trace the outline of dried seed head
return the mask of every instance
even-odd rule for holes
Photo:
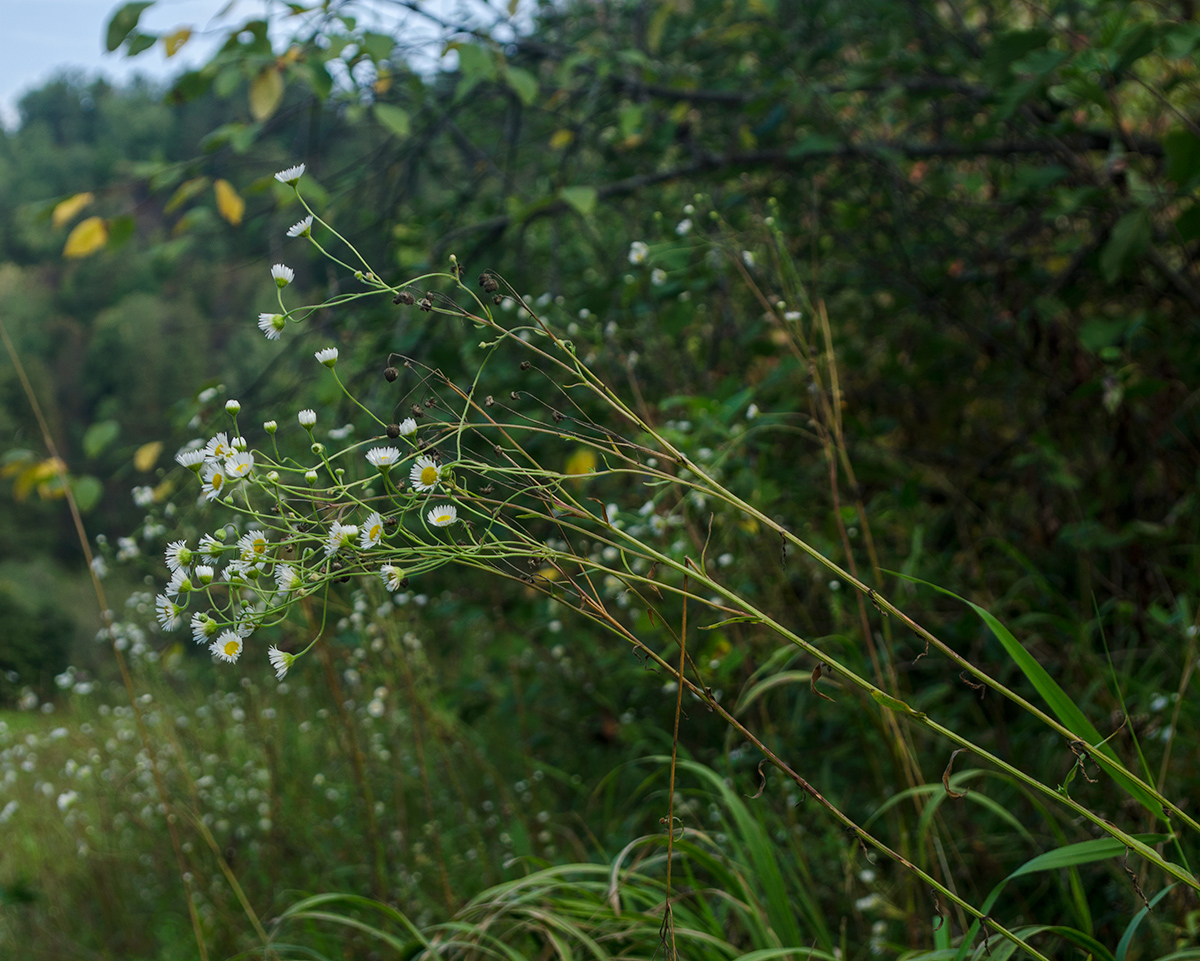
[[[413,404],[411,410],[414,417],[419,418],[423,417],[425,415],[425,411],[423,407],[418,404]]]
[[[496,305],[500,305],[504,299],[502,295],[496,294],[493,298],[493,303]]]
[[[397,368],[389,365],[384,369],[383,373],[386,379],[390,382],[394,382],[399,376],[399,372]]]
[[[487,395],[485,402],[485,406],[489,407],[494,405],[494,397],[491,395]]]
[[[529,370],[531,366],[531,361],[522,361],[519,368],[523,371]]]
[[[556,410],[553,410],[552,413],[553,418],[556,423],[560,422],[564,419],[564,415],[560,412]]]
[[[498,290],[499,284],[495,277],[488,272],[484,272],[479,277],[479,285],[486,293],[493,293]]]
[[[386,430],[388,438],[394,439],[400,437],[400,429],[398,424],[393,423],[388,425]]]
[[[427,312],[431,311],[433,303],[429,296],[425,296],[419,303],[419,306],[422,311]]]
[[[402,290],[393,298],[393,303],[397,305],[413,305],[415,302],[415,298],[413,294],[406,290]]]

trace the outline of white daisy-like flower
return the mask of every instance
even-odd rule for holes
[[[165,594],[158,594],[155,600],[156,617],[162,629],[166,631],[175,631],[182,623],[183,608]]]
[[[209,564],[215,564],[223,550],[225,549],[222,542],[210,534],[206,534],[201,537],[199,544],[199,549],[202,560]]]
[[[660,268],[655,268],[651,273],[651,282],[653,286],[660,287],[666,284],[668,277],[666,272]]]
[[[280,650],[275,646],[271,646],[268,650],[268,656],[273,669],[275,670],[277,680],[283,680],[295,659],[294,655]]]
[[[214,640],[209,649],[213,655],[223,661],[231,663],[236,662],[243,649],[243,638],[233,630],[225,630]]]
[[[225,470],[228,480],[232,482],[249,476],[254,466],[254,456],[248,452],[237,452],[225,461]]]
[[[434,526],[439,527],[449,527],[458,521],[456,506],[445,504],[447,505],[437,505],[428,512],[427,517],[429,523]]]
[[[389,447],[372,448],[365,456],[368,461],[378,469],[383,470],[390,469],[400,458],[400,452],[397,448]]]
[[[185,540],[179,540],[170,543],[165,552],[166,563],[172,572],[191,564],[194,556],[192,551],[187,546]]]
[[[398,424],[399,434],[402,436],[409,437],[416,434],[418,427],[416,420],[412,417],[408,417]]]
[[[336,364],[339,355],[338,348],[334,347],[328,347],[315,352],[314,356],[319,363],[331,368]]]
[[[209,501],[213,501],[222,495],[226,486],[226,477],[224,465],[216,463],[210,463],[204,468],[203,479],[203,490],[205,498]]]
[[[314,426],[317,419],[315,411],[311,409],[305,409],[298,412],[298,421],[302,427],[308,429]]]
[[[441,470],[437,462],[426,455],[417,458],[410,472],[410,481],[414,489],[421,492],[427,492],[435,489],[441,476]]]
[[[756,266],[756,259],[754,253],[744,249],[741,253],[741,257],[746,267],[753,268]]]
[[[269,559],[268,551],[269,541],[266,534],[260,530],[251,530],[242,536],[237,543],[238,556],[241,560],[251,563],[262,563]]]
[[[213,566],[201,564],[195,568],[195,575],[197,580],[201,585],[206,586],[212,582],[215,573]]]
[[[383,534],[383,521],[379,512],[372,512],[367,518],[360,532],[360,548],[367,549],[377,546],[381,542]]]
[[[274,175],[276,180],[284,184],[294,186],[304,173],[306,169],[306,165],[302,163],[278,172]]]
[[[206,453],[204,448],[192,448],[178,451],[175,456],[175,460],[182,466],[186,468],[198,471],[206,458]]]
[[[235,452],[245,452],[248,448],[248,443],[244,436],[239,436],[232,437],[230,444]]]
[[[225,432],[220,432],[205,445],[203,452],[206,460],[217,461],[223,461],[235,452]]]
[[[385,564],[381,566],[379,573],[388,591],[393,593],[399,591],[405,578],[405,574],[401,568],[395,565],[389,564]]]
[[[178,568],[173,572],[165,592],[170,596],[178,597],[191,591],[192,585],[190,575],[186,568]]]
[[[191,628],[194,640],[198,645],[208,642],[220,629],[219,622],[206,613],[198,612],[191,617]]]
[[[304,578],[289,564],[278,564],[275,569],[275,578],[278,592],[285,598],[298,591],[304,586]]]
[[[294,280],[294,271],[289,267],[283,264],[274,264],[271,269],[271,275],[280,289],[284,288]]]
[[[649,251],[648,245],[642,241],[635,241],[631,243],[628,258],[631,265],[641,265],[646,261]]]
[[[249,582],[251,571],[257,576],[257,568],[239,559],[234,559],[227,564],[223,572],[223,577],[230,585],[242,585]]]
[[[691,231],[693,224],[691,218],[685,218],[676,225],[675,231],[678,236],[686,236]]]
[[[313,220],[313,215],[308,215],[288,229],[287,234],[288,238],[306,237],[310,237]]]
[[[258,327],[263,334],[270,340],[278,340],[286,325],[286,320],[283,314],[275,313],[270,313],[264,312],[259,314],[258,323]]]
[[[358,525],[344,525],[339,522],[334,522],[329,534],[325,550],[326,557],[331,557],[344,547],[352,546],[359,533]]]

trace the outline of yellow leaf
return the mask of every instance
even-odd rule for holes
[[[574,141],[575,137],[574,132],[568,129],[559,129],[553,133],[549,141],[549,145],[551,149],[558,150],[564,149]]]
[[[90,192],[82,192],[62,201],[55,206],[52,215],[52,223],[55,228],[61,227],[71,220],[85,207],[94,201],[94,195]]]
[[[245,209],[245,202],[228,181],[219,178],[214,184],[218,211],[225,220],[234,226],[239,226],[242,220]]]
[[[372,86],[373,92],[377,95],[381,95],[387,92],[391,87],[393,83],[393,79],[391,71],[385,65],[380,65],[377,69],[377,78],[375,82]]]
[[[258,122],[264,122],[274,113],[282,99],[285,87],[282,75],[273,67],[268,67],[258,74],[251,83],[249,93],[249,105],[252,116]]]
[[[595,470],[597,463],[596,453],[591,448],[583,447],[578,449],[571,455],[566,464],[565,473],[572,475],[585,475]]]
[[[203,191],[209,183],[209,179],[203,176],[190,179],[179,186],[164,206],[164,213],[170,214]]]
[[[166,58],[171,58],[187,43],[191,36],[192,32],[190,28],[186,27],[182,27],[166,35],[162,38],[166,53]]]
[[[146,472],[152,469],[160,456],[164,444],[160,441],[153,441],[140,446],[134,454],[133,461],[135,468],[141,472]]]
[[[80,258],[88,256],[100,249],[106,244],[108,237],[108,227],[102,218],[93,216],[82,221],[74,227],[67,239],[63,252],[63,256],[69,258]]]

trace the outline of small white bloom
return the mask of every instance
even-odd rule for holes
[[[417,431],[418,427],[416,420],[412,416],[402,421],[398,426],[400,435],[407,437],[414,435]]]
[[[368,461],[379,470],[385,471],[391,468],[400,458],[400,451],[392,447],[380,447],[371,449],[365,456]]]
[[[166,593],[171,596],[177,597],[192,591],[192,585],[189,573],[186,568],[178,568],[173,573],[166,589]]]
[[[274,176],[276,180],[284,184],[294,186],[304,173],[306,169],[306,165],[302,163],[277,172]]]
[[[206,613],[198,612],[191,617],[191,628],[194,640],[198,644],[206,643],[217,633],[220,627],[219,622]]]
[[[338,348],[334,347],[328,347],[315,352],[314,357],[321,364],[331,368],[335,365],[338,359]]]
[[[165,552],[166,563],[171,571],[175,571],[182,567],[190,565],[193,559],[193,552],[187,548],[185,540],[179,540],[170,543]]]
[[[667,273],[663,270],[659,268],[655,268],[651,273],[651,284],[658,287],[664,286],[667,280]]]
[[[155,601],[156,617],[163,630],[170,631],[176,630],[182,623],[182,607],[176,603],[164,594],[158,594]]]
[[[295,659],[294,655],[280,650],[275,646],[271,646],[268,650],[268,656],[271,664],[276,673],[277,680],[283,680]]]
[[[203,483],[204,496],[210,501],[215,500],[223,494],[226,483],[225,467],[216,463],[210,463],[204,468]]]
[[[214,656],[226,662],[236,662],[243,648],[243,638],[233,630],[225,630],[214,640],[209,649]]]
[[[199,544],[199,548],[202,560],[209,564],[215,564],[224,549],[224,544],[212,535],[206,534],[201,537]]]
[[[355,539],[359,533],[358,525],[344,525],[339,522],[334,522],[329,534],[325,550],[326,557],[332,556],[342,548],[352,546]]]
[[[283,264],[274,264],[271,269],[271,275],[275,280],[277,286],[281,289],[291,283],[294,279],[294,271],[289,267]]]
[[[234,481],[246,477],[251,473],[254,463],[254,456],[248,452],[236,453],[225,461],[226,476],[229,481]]]
[[[258,326],[261,332],[270,340],[278,340],[286,325],[286,320],[283,314],[275,313],[268,313],[264,312],[259,314],[258,322]]]
[[[108,567],[107,563],[102,555],[97,554],[92,558],[90,566],[93,573],[98,579],[102,579],[107,576],[108,571]]]
[[[378,512],[372,512],[367,518],[360,532],[360,548],[367,549],[377,546],[381,542],[383,534],[383,520]]]
[[[205,459],[215,461],[222,461],[231,455],[234,451],[225,432],[219,433],[207,443],[204,449]]]
[[[393,593],[400,590],[405,576],[403,570],[397,566],[390,564],[383,564],[380,569],[380,575],[388,591]]]
[[[276,432],[278,426],[276,420],[270,420],[264,421],[263,426],[265,432],[272,435]]]
[[[198,470],[203,463],[206,455],[204,448],[193,448],[178,451],[175,456],[175,460],[182,466],[194,470]]]
[[[755,403],[751,403],[747,409],[745,416],[747,420],[751,420],[758,416],[760,412],[758,405]]]
[[[317,418],[314,410],[310,409],[303,409],[298,414],[298,420],[301,426],[308,429],[314,426]]]
[[[288,238],[305,237],[311,236],[311,229],[314,218],[310,215],[290,227],[287,232]]]
[[[241,406],[239,401],[231,398],[225,402],[225,410],[232,415],[236,415],[240,412]]]
[[[750,268],[754,268],[756,264],[756,258],[752,251],[744,250],[741,253],[742,260],[746,267]]]
[[[278,564],[275,569],[275,578],[278,591],[285,598],[303,587],[304,583],[303,577],[291,566],[287,564]]]
[[[244,436],[239,435],[231,439],[230,444],[235,452],[244,452],[248,450],[248,443]]]
[[[645,262],[648,256],[649,250],[648,245],[642,241],[634,241],[631,244],[628,256],[629,262],[634,265],[639,265]]]
[[[261,563],[269,560],[268,550],[269,542],[265,533],[259,530],[251,530],[241,537],[237,543],[238,555],[240,559],[249,563]]]
[[[691,230],[693,225],[691,218],[685,218],[676,225],[675,231],[678,236],[686,236]]]
[[[436,462],[431,457],[424,455],[417,458],[410,471],[410,481],[414,489],[421,492],[427,492],[435,489],[441,476],[441,470]]]
[[[432,525],[438,527],[447,527],[452,525],[457,522],[457,512],[456,507],[449,505],[438,505],[431,509],[427,515],[428,522]]]
[[[803,316],[801,311],[785,311],[784,316],[785,321],[792,322],[798,322]]]
[[[196,566],[195,571],[196,578],[200,584],[206,586],[212,582],[215,572],[212,566],[203,564]]]
[[[140,549],[135,539],[130,537],[119,537],[117,543],[118,545],[117,560],[121,562],[132,560],[140,555]]]

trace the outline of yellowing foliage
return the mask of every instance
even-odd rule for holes
[[[218,179],[214,184],[218,213],[233,226],[239,226],[242,221],[246,205],[244,199],[240,196],[229,182],[223,179]]]
[[[133,461],[135,468],[141,472],[146,472],[152,469],[159,457],[163,448],[163,443],[159,441],[153,441],[140,446],[134,454]]]
[[[258,122],[263,122],[274,113],[282,99],[285,87],[284,80],[276,68],[272,66],[265,69],[257,75],[251,83],[249,91],[249,105],[252,116]]]
[[[52,215],[52,223],[55,228],[59,228],[72,220],[84,208],[94,201],[94,194],[90,192],[82,192],[64,200],[55,206]]]
[[[89,256],[104,246],[108,239],[108,227],[102,218],[94,216],[82,221],[74,227],[67,239],[62,255],[67,258],[81,258]]]
[[[584,475],[594,471],[597,465],[597,459],[594,450],[587,447],[583,447],[576,450],[567,461],[564,472],[570,475]]]
[[[167,59],[173,57],[188,41],[193,33],[189,27],[182,27],[162,37]]]

